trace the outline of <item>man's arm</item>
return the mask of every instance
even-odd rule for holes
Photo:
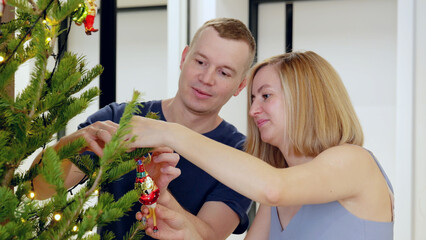
[[[81,181],[85,175],[82,171],[79,170],[73,163],[68,160],[64,160],[61,165],[64,173],[63,177],[66,190],[77,184]],[[52,196],[56,193],[55,187],[47,183],[41,175],[39,175],[33,179],[33,185],[36,199],[41,200],[47,199]],[[34,162],[38,162],[37,160]]]
[[[271,207],[269,206],[263,205],[261,204],[257,212],[254,220],[245,238],[245,240],[264,240],[269,239],[269,235],[271,216]]]
[[[103,156],[103,148],[105,144],[111,140],[112,136],[116,131],[119,125],[110,121],[106,121],[104,122],[97,122],[60,139],[56,144],[52,146],[54,150],[58,151],[59,149],[75,140],[79,138],[84,138],[88,146],[81,151],[89,151],[93,152],[99,156]],[[62,163],[63,177],[66,189],[76,185],[84,178],[85,174],[69,160],[64,160]],[[50,197],[56,193],[55,188],[44,180],[43,176],[39,175],[33,181],[34,190],[37,199],[42,200]],[[33,162],[31,168],[37,164],[43,164],[40,160],[44,153],[40,153]]]
[[[204,239],[226,239],[235,229],[238,225],[240,221],[238,216],[229,206],[222,202],[211,201],[205,203],[200,210],[196,217],[202,222],[208,224],[201,228],[197,228],[203,237],[204,235]],[[194,224],[198,224],[198,221],[194,221]],[[196,216],[190,215],[194,217]]]

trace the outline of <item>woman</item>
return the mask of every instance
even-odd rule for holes
[[[391,184],[373,154],[362,147],[363,141],[363,133],[348,95],[339,76],[330,64],[314,52],[297,52],[275,56],[254,66],[248,81],[248,122],[247,153],[240,152],[209,140],[179,125],[155,121],[138,117],[132,118],[133,132],[137,137],[134,147],[167,145],[217,179],[238,192],[260,203],[256,217],[245,239],[346,239],[393,239],[393,196]]]

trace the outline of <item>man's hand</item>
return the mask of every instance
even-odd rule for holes
[[[160,191],[166,191],[168,186],[171,181],[178,177],[181,173],[180,169],[176,168],[176,166],[179,160],[179,156],[176,152],[175,154],[172,149],[165,147],[157,148],[152,151],[152,158],[150,163],[145,165],[145,168],[160,190]]]
[[[79,130],[72,134],[66,137],[71,137],[73,140],[80,137],[84,138],[88,145],[82,152],[87,151],[91,151],[100,157],[104,156],[103,155],[103,149],[106,143],[111,141],[112,137],[120,126],[118,124],[108,120],[109,121],[99,121],[92,124]]]
[[[188,219],[184,215],[170,209],[158,203],[155,209],[156,215],[156,220],[158,229],[157,233],[153,231],[153,217],[146,219],[146,226],[145,230],[146,234],[152,237],[157,239],[168,240],[200,240],[202,239],[194,227]],[[136,219],[140,221],[149,214],[148,207],[142,205],[141,212],[136,213]]]
[[[73,141],[79,138],[84,138],[87,144],[87,146],[80,152],[91,151],[102,158],[103,155],[103,149],[106,143],[108,143],[117,130],[119,125],[111,121],[104,121],[102,122],[96,122],[69,135],[62,137],[53,147],[56,151]],[[64,173],[63,178],[67,189],[77,184],[84,177],[84,173],[80,171],[77,167],[68,160],[64,160],[62,164],[63,171]],[[55,192],[55,188],[46,182],[41,175],[40,175],[33,179],[34,190],[38,199],[41,200],[51,197]],[[43,153],[40,153],[35,159],[32,164],[33,166],[39,163]]]

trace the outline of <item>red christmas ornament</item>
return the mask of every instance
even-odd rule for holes
[[[148,158],[143,157],[142,159],[135,159],[137,164],[137,168],[135,184],[135,188],[141,189],[142,191],[139,201],[142,205],[146,205],[148,207],[149,211],[147,218],[153,217],[154,225],[153,231],[157,233],[158,229],[156,223],[156,218],[155,211],[156,203],[160,193],[159,189],[144,167],[144,163],[145,159],[151,160],[151,155],[148,155]]]
[[[85,33],[90,36],[92,32],[97,32],[98,30],[93,27],[94,21],[96,14],[97,9],[96,6],[95,0],[85,0],[83,3],[79,4],[77,8],[74,11],[72,15],[72,19],[79,27],[83,22],[85,27]]]
[[[97,32],[98,30],[93,27],[94,21],[94,19],[96,15],[96,5],[95,0],[88,0],[87,2],[88,10],[88,14],[83,23],[84,23],[85,28],[85,32],[87,35],[91,35],[92,32]]]

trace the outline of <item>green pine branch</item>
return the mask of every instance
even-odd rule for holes
[[[86,234],[97,225],[103,225],[118,220],[136,203],[140,195],[138,190],[130,191],[115,202],[111,194],[100,192],[98,205],[87,207],[88,203],[105,184],[113,181],[132,170],[136,167],[134,160],[148,153],[151,149],[138,149],[130,153],[126,152],[127,147],[134,139],[123,140],[130,130],[129,123],[133,115],[139,111],[138,98],[140,94],[136,92],[126,108],[116,133],[105,147],[103,157],[92,159],[88,156],[79,154],[87,144],[82,138],[63,146],[57,150],[46,146],[51,142],[58,131],[66,127],[68,121],[86,109],[99,94],[99,88],[85,88],[104,70],[100,64],[88,70],[85,57],[70,53],[54,53],[56,39],[62,31],[59,27],[61,21],[71,17],[72,13],[83,0],[58,1],[54,0],[7,0],[8,4],[16,7],[16,19],[0,26],[3,35],[0,39],[0,53],[7,60],[0,64],[0,149],[0,200],[0,239],[101,239],[98,234]],[[88,180],[85,185],[71,195],[65,189],[61,165],[64,160],[70,160],[87,175]],[[31,71],[29,85],[13,99],[4,88],[11,83],[19,66],[31,59],[34,59],[34,67]],[[39,174],[56,190],[56,194],[48,200],[40,201],[32,199],[30,193],[33,188],[31,181]],[[43,152],[39,163],[26,172],[15,172],[19,165],[33,153],[42,147]],[[141,234],[135,224],[126,239],[137,239]],[[56,60],[55,67],[49,68],[47,63],[54,54],[63,58]],[[106,233],[103,239],[115,239],[113,233]],[[58,221],[54,219],[56,212],[63,218]]]
[[[131,227],[128,233],[124,236],[123,240],[135,240],[140,239],[145,236],[144,232],[141,228],[141,223],[139,222],[135,222]]]

